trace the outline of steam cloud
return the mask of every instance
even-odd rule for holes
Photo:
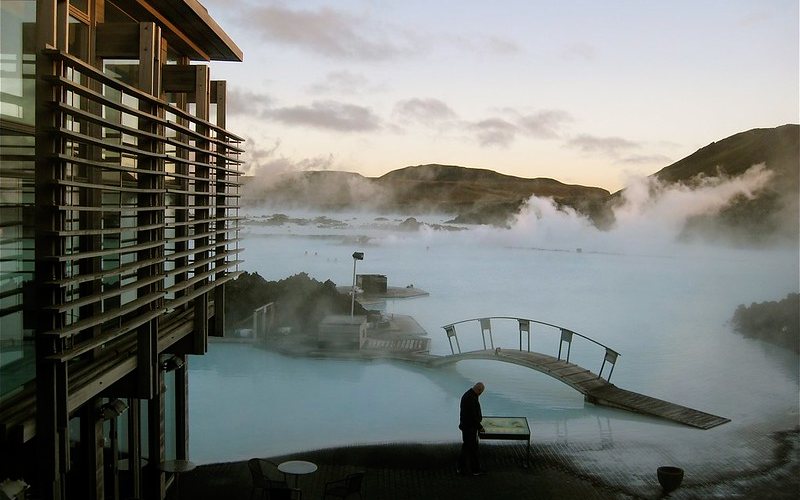
[[[703,246],[687,243],[680,238],[688,221],[695,216],[716,214],[738,197],[751,198],[768,185],[774,174],[762,165],[752,166],[745,174],[734,178],[718,177],[702,179],[697,186],[675,185],[667,186],[653,177],[631,178],[620,202],[614,207],[615,225],[609,230],[600,230],[586,217],[569,208],[557,207],[552,199],[532,197],[528,200],[509,229],[481,225],[468,232],[446,233],[430,230],[420,233],[426,244],[439,244],[504,246],[575,252],[579,247],[582,251],[614,254],[667,256]]]
[[[750,199],[768,184],[773,174],[762,165],[752,166],[745,174],[735,178],[718,177],[702,179],[698,186],[675,185],[667,186],[653,177],[631,178],[620,202],[614,209],[615,225],[609,230],[599,230],[583,216],[571,210],[557,209],[551,200],[532,197],[518,216],[507,236],[507,244],[575,250],[579,249],[628,254],[634,253],[667,254],[679,244],[680,236],[688,220],[694,216],[715,214],[728,205],[738,196],[744,196]]]

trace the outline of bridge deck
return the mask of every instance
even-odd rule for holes
[[[729,419],[619,388],[589,370],[572,363],[547,355],[535,352],[495,349],[497,350],[482,350],[438,357],[432,356],[426,360],[430,366],[439,366],[467,359],[484,359],[504,361],[533,369],[549,375],[569,385],[583,394],[589,402],[662,418],[702,429],[708,429],[729,422]]]

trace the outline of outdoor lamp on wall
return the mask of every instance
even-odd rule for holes
[[[172,371],[180,368],[184,366],[184,362],[181,358],[176,356],[172,356],[161,363],[161,369],[166,372]]]
[[[354,252],[352,255],[354,261],[353,274],[353,278],[351,296],[351,318],[354,314],[354,305],[356,290],[356,262],[364,259],[364,252]]]
[[[109,420],[118,417],[128,409],[128,404],[124,400],[120,399],[115,400],[101,405],[98,409],[100,418],[104,420]]]

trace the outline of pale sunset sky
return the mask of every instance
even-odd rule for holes
[[[800,121],[798,36],[799,28],[798,0],[587,0],[495,0],[342,0],[336,1],[200,0],[244,53],[244,63],[212,63],[212,78],[228,80],[230,105],[227,128],[247,139],[246,173],[266,177],[290,170],[344,170],[374,177],[410,165],[437,163],[489,169],[522,177],[550,177],[566,183],[596,186],[615,191],[625,186],[631,177],[649,175],[712,142],[749,129],[772,127]]]

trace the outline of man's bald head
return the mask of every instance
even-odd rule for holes
[[[481,382],[477,382],[472,388],[474,392],[478,395],[481,395],[485,388],[484,384]]]

